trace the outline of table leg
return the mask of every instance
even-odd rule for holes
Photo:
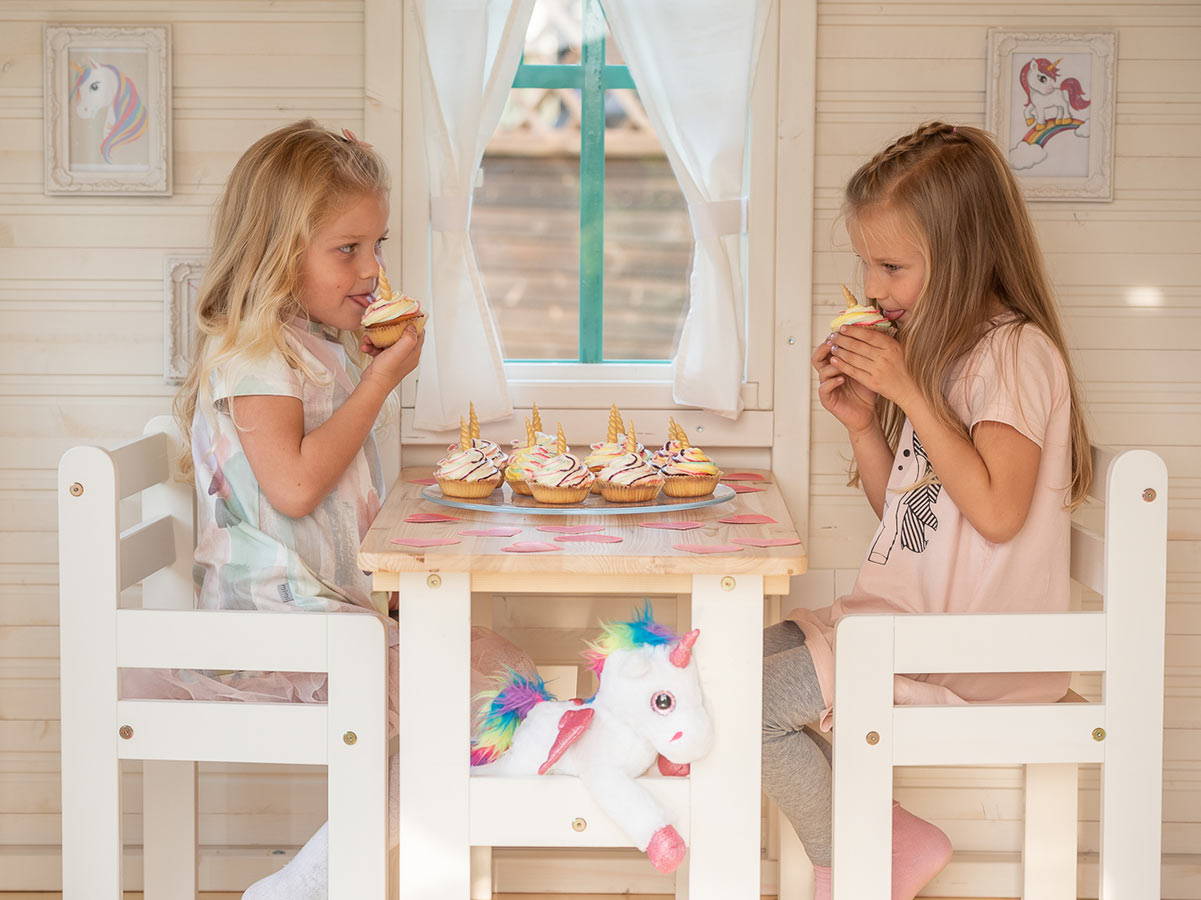
[[[715,742],[710,754],[692,765],[690,843],[688,884],[690,900],[757,900],[760,895],[762,630],[764,597],[762,576],[723,576],[693,575],[691,627],[700,629],[696,657],[708,709],[714,720]]]
[[[401,574],[399,592],[399,854],[397,900],[465,900],[470,894],[469,807],[469,729],[470,577],[467,573],[423,574]]]

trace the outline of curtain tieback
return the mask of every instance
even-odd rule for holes
[[[688,209],[695,233],[701,238],[718,238],[724,235],[742,233],[745,229],[747,197],[743,196],[734,199],[711,201],[701,201],[689,205]]]
[[[434,231],[449,232],[466,232],[468,227],[471,203],[471,195],[459,194],[450,194],[437,197],[431,197],[430,204],[430,226]]]

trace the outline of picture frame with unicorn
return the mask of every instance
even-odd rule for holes
[[[1029,32],[990,28],[988,35],[988,75],[985,125],[997,139],[1027,198],[1033,200],[1112,200],[1116,42],[1116,32]]]
[[[44,190],[46,194],[142,195],[169,196],[171,192],[171,135],[170,26],[46,25],[44,31],[44,109],[45,117]]]

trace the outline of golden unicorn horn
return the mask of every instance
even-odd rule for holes
[[[856,297],[844,283],[841,287],[844,298],[848,309],[859,305]]]
[[[532,426],[535,432],[542,431],[543,425],[541,415],[536,403],[535,401],[532,405],[531,417],[532,421]]]
[[[473,402],[469,403],[469,415],[470,435],[473,439],[480,437],[480,429],[478,417]]]
[[[612,404],[609,413],[607,432],[607,443],[616,443],[618,433],[621,431],[621,418],[616,404]]]
[[[628,452],[637,453],[637,440],[634,425],[631,421],[627,421],[625,425],[625,445],[624,449]]]
[[[561,423],[557,423],[557,428],[555,448],[557,454],[561,455],[567,453],[567,441],[564,432],[563,427]]]
[[[459,436],[459,445],[461,449],[468,449],[471,445],[471,439],[469,426],[460,415]]]

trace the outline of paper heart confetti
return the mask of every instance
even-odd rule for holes
[[[767,489],[763,487],[758,487],[739,483],[736,483],[728,485],[734,492],[739,494],[743,493],[758,492],[762,492]]]
[[[573,535],[580,534],[600,532],[604,530],[604,526],[572,525],[543,525],[537,526],[537,530],[548,533],[565,534]]]
[[[504,552],[525,553],[552,551],[557,551],[563,549],[555,544],[544,542],[524,541],[512,544],[501,548]]]
[[[799,545],[801,542],[799,537],[771,538],[747,538],[732,538],[733,543],[748,546],[764,548],[769,547]]]
[[[761,514],[744,514],[729,516],[719,519],[719,522],[727,524],[745,525],[756,524],[773,524],[777,522],[774,518]]]
[[[392,538],[391,543],[403,546],[418,548],[425,548],[437,546],[452,545],[462,543],[456,538]]]
[[[408,516],[403,520],[407,523],[419,523],[423,524],[436,523],[440,523],[452,521],[457,521],[461,518],[459,517],[436,513],[415,513]]]
[[[481,529],[471,529],[461,530],[457,533],[462,536],[481,537],[511,537],[520,533],[522,529],[517,527],[508,528],[502,527],[497,528]]]
[[[436,479],[432,478],[423,478],[421,479],[412,479],[407,481],[407,483],[411,484],[427,486],[437,484]]]
[[[727,553],[741,551],[743,548],[737,544],[728,543],[724,544],[686,544],[674,545],[674,549],[699,554],[706,554]]]
[[[670,530],[684,531],[691,530],[702,527],[704,523],[691,521],[658,521],[654,522],[644,522],[638,523],[641,527]]]
[[[605,543],[616,543],[624,540],[620,536],[614,535],[591,533],[583,533],[581,534],[563,534],[553,539],[557,542],[582,542]]]

